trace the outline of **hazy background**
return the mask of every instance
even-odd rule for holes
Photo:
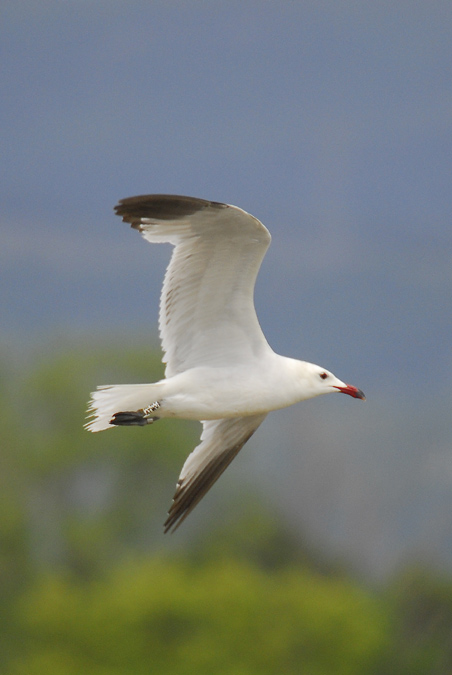
[[[271,416],[215,489],[219,495],[234,492],[236,482],[251,488],[298,533],[369,577],[386,576],[408,561],[419,560],[452,570],[451,324],[452,298],[452,6],[448,1],[352,2],[149,2],[13,0],[1,3],[1,207],[0,288],[3,359],[23,369],[63,340],[122,340],[126,347],[137,335],[155,344],[158,296],[169,251],[146,243],[112,214],[119,198],[153,192],[185,194],[239,205],[266,223],[274,238],[257,283],[256,302],[263,329],[275,351],[317,362],[366,391],[367,404],[344,397],[326,397]],[[214,496],[186,521],[191,531],[207,527]],[[161,497],[162,521],[170,494]],[[148,430],[150,454],[153,429]]]

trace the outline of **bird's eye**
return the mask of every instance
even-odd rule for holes
[[[323,380],[325,380],[328,376],[328,374],[324,372],[320,374],[320,378]]]

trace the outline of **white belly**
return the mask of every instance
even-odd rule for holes
[[[299,400],[285,385],[283,372],[273,369],[233,367],[234,368],[195,368],[162,381],[162,398],[159,416],[203,420],[245,416],[263,413],[290,405]]]

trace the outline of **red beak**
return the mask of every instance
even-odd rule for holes
[[[353,398],[357,398],[363,400],[366,398],[363,392],[355,386],[347,384],[345,387],[335,386],[335,388],[339,390],[342,393],[347,394],[353,397]]]

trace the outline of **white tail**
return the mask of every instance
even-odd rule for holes
[[[88,408],[88,417],[91,418],[85,425],[86,429],[92,432],[96,432],[112,428],[110,421],[115,413],[127,411],[136,411],[145,408],[157,400],[158,396],[157,391],[159,387],[159,383],[151,384],[136,384],[114,385],[105,385],[98,387],[96,391],[91,393],[91,397]]]

